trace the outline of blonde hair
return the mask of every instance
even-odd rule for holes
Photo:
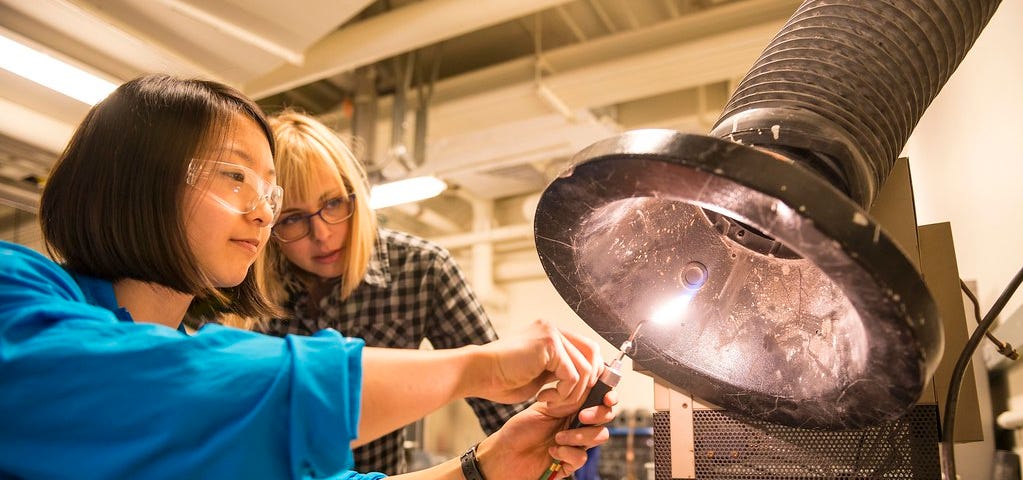
[[[278,183],[284,188],[284,204],[297,203],[308,197],[314,177],[321,171],[317,168],[325,162],[328,172],[335,175],[345,195],[353,193],[356,197],[344,255],[340,261],[344,264],[342,276],[341,298],[348,298],[365,276],[377,235],[377,223],[375,214],[369,206],[369,188],[365,170],[351,151],[334,131],[310,116],[290,109],[269,117],[269,121],[277,146],[275,161]],[[273,301],[282,304],[286,295],[282,279],[288,261],[276,241],[272,239],[256,267],[261,284]]]

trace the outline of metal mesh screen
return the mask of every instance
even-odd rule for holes
[[[671,453],[670,430],[670,417],[669,412],[653,412],[653,425],[654,431],[653,444],[655,469],[655,480],[671,480]]]
[[[728,412],[716,410],[694,410],[695,466],[697,479],[706,480],[716,479],[745,480],[864,478],[889,479],[940,479],[940,471],[937,445],[939,440],[937,407],[933,405],[919,405],[897,421],[866,429],[842,432],[812,431],[738,418]],[[670,437],[667,412],[656,412],[655,417],[655,440],[656,480],[670,480]]]

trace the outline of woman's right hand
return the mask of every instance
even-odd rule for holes
[[[536,395],[538,400],[548,402],[553,409],[565,404],[577,404],[595,382],[603,364],[598,345],[590,339],[560,330],[546,320],[536,320],[523,332],[478,347],[481,361],[475,362],[465,380],[469,382],[465,387],[469,395],[504,403],[512,403],[527,400]],[[556,382],[554,386],[537,394],[544,385],[551,382]]]
[[[557,412],[560,407],[581,404],[589,387],[593,385],[603,365],[598,346],[594,341],[559,330],[547,321],[538,320],[530,324],[524,332],[486,344],[439,350],[413,350],[366,347],[363,351],[362,403],[358,438],[353,445],[360,445],[422,417],[453,400],[466,397],[479,397],[502,403],[513,403],[527,400],[535,396]],[[556,382],[554,388],[539,390],[549,382]]]

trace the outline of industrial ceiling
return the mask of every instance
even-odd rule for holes
[[[269,113],[288,106],[316,115],[345,136],[379,182],[417,174],[439,175],[453,187],[443,196],[415,206],[394,207],[381,213],[393,224],[425,235],[450,236],[467,232],[478,214],[492,217],[491,226],[521,222],[522,218],[499,219],[502,204],[515,204],[528,222],[528,200],[559,172],[575,152],[597,140],[627,129],[657,127],[706,134],[733,86],[800,3],[796,0],[309,0],[294,2],[257,0],[0,0],[0,33],[118,83],[151,71],[219,80],[234,85],[257,100]],[[0,69],[0,203],[5,204],[0,222],[10,222],[12,209],[32,211],[38,201],[38,186],[89,106]],[[417,148],[415,124],[427,127]]]

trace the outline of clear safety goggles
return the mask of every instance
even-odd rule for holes
[[[212,198],[230,210],[240,214],[249,214],[265,202],[273,213],[269,223],[270,227],[275,223],[282,206],[283,188],[266,180],[250,168],[240,165],[219,161],[206,161],[194,159],[189,166],[186,182],[191,186],[205,188]]]

